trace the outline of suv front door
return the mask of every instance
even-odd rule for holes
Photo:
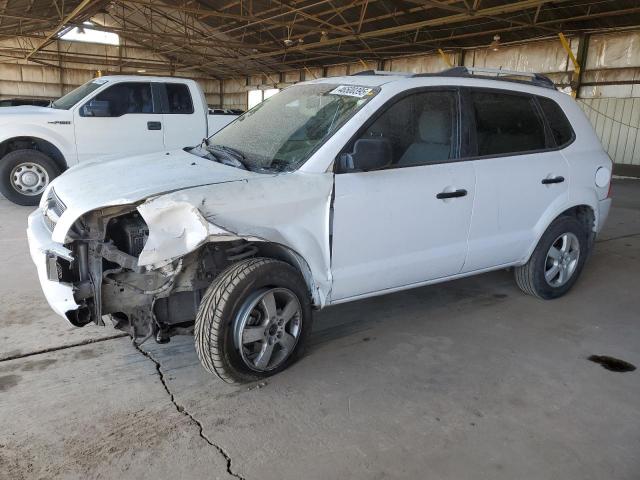
[[[150,83],[146,82],[122,82],[111,86],[100,92],[91,99],[82,104],[74,113],[74,124],[78,161],[82,161],[101,156],[121,156],[160,151],[164,148],[162,116]]]
[[[373,118],[344,150],[351,151],[357,139],[377,138],[389,143],[391,152],[387,168],[370,171],[342,171],[336,173],[332,231],[332,267],[333,283],[331,298],[333,302],[410,285],[456,274],[462,269],[467,251],[467,239],[475,190],[475,174],[472,162],[455,161],[460,157],[459,126],[459,96],[457,90],[426,90],[404,96],[381,109],[382,113]]]
[[[474,161],[477,178],[477,189],[473,216],[469,237],[469,253],[463,271],[468,272],[509,264],[522,260],[545,228],[544,221],[546,212],[566,203],[568,198],[569,171],[567,162],[561,152],[556,148],[552,133],[545,123],[539,104],[533,95],[486,89],[474,89],[465,92],[471,113],[468,117],[478,159]]]

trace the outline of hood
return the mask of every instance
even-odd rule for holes
[[[86,162],[68,170],[49,184],[66,208],[58,223],[55,234],[59,232],[58,225],[64,236],[73,222],[84,213],[102,207],[135,203],[156,195],[197,186],[238,181],[265,177],[265,175],[224,165],[189,153],[182,150],[177,150],[122,158],[114,160]],[[46,201],[48,190],[43,196],[42,204]]]
[[[59,120],[68,121],[72,121],[72,111],[64,110],[46,107],[34,106],[26,106],[0,107],[0,124],[10,122],[33,123],[40,123],[36,120],[41,120],[42,122]]]
[[[0,117],[4,117],[6,115],[36,115],[40,114],[45,115],[49,115],[64,112],[67,110],[53,109],[55,108],[37,106],[29,105],[25,105],[21,106],[2,107],[0,110]]]

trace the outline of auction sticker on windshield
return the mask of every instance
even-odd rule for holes
[[[365,87],[352,85],[342,85],[329,92],[329,94],[347,96],[361,98],[365,96],[370,95],[373,89]]]

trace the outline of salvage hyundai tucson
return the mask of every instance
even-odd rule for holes
[[[404,74],[372,71],[352,76],[321,79],[297,84],[264,101],[196,147],[80,165],[59,176],[46,188],[38,210],[29,217],[28,238],[41,285],[51,308],[76,326],[109,321],[141,343],[150,338],[162,343],[179,334],[194,334],[196,351],[204,368],[228,382],[254,381],[281,371],[300,357],[312,327],[312,311],[332,305],[490,271],[513,267],[517,285],[526,293],[546,300],[562,296],[575,284],[609,212],[611,163],[584,114],[571,97],[556,90],[550,80],[539,74],[457,68],[437,74]]]

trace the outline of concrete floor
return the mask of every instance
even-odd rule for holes
[[[145,344],[143,353],[111,328],[72,329],[51,313],[41,294],[27,250],[24,228],[29,210],[0,199],[0,299],[0,478],[13,480],[25,478],[146,478],[349,479],[616,479],[640,479],[640,371],[616,374],[586,359],[593,354],[611,355],[640,366],[640,275],[640,181],[619,180],[614,187],[614,210],[576,289],[562,299],[546,303],[520,294],[508,272],[504,271],[331,308],[318,314],[309,354],[290,369],[260,385],[237,387],[224,384],[200,369],[191,338],[180,336],[167,345]]]

